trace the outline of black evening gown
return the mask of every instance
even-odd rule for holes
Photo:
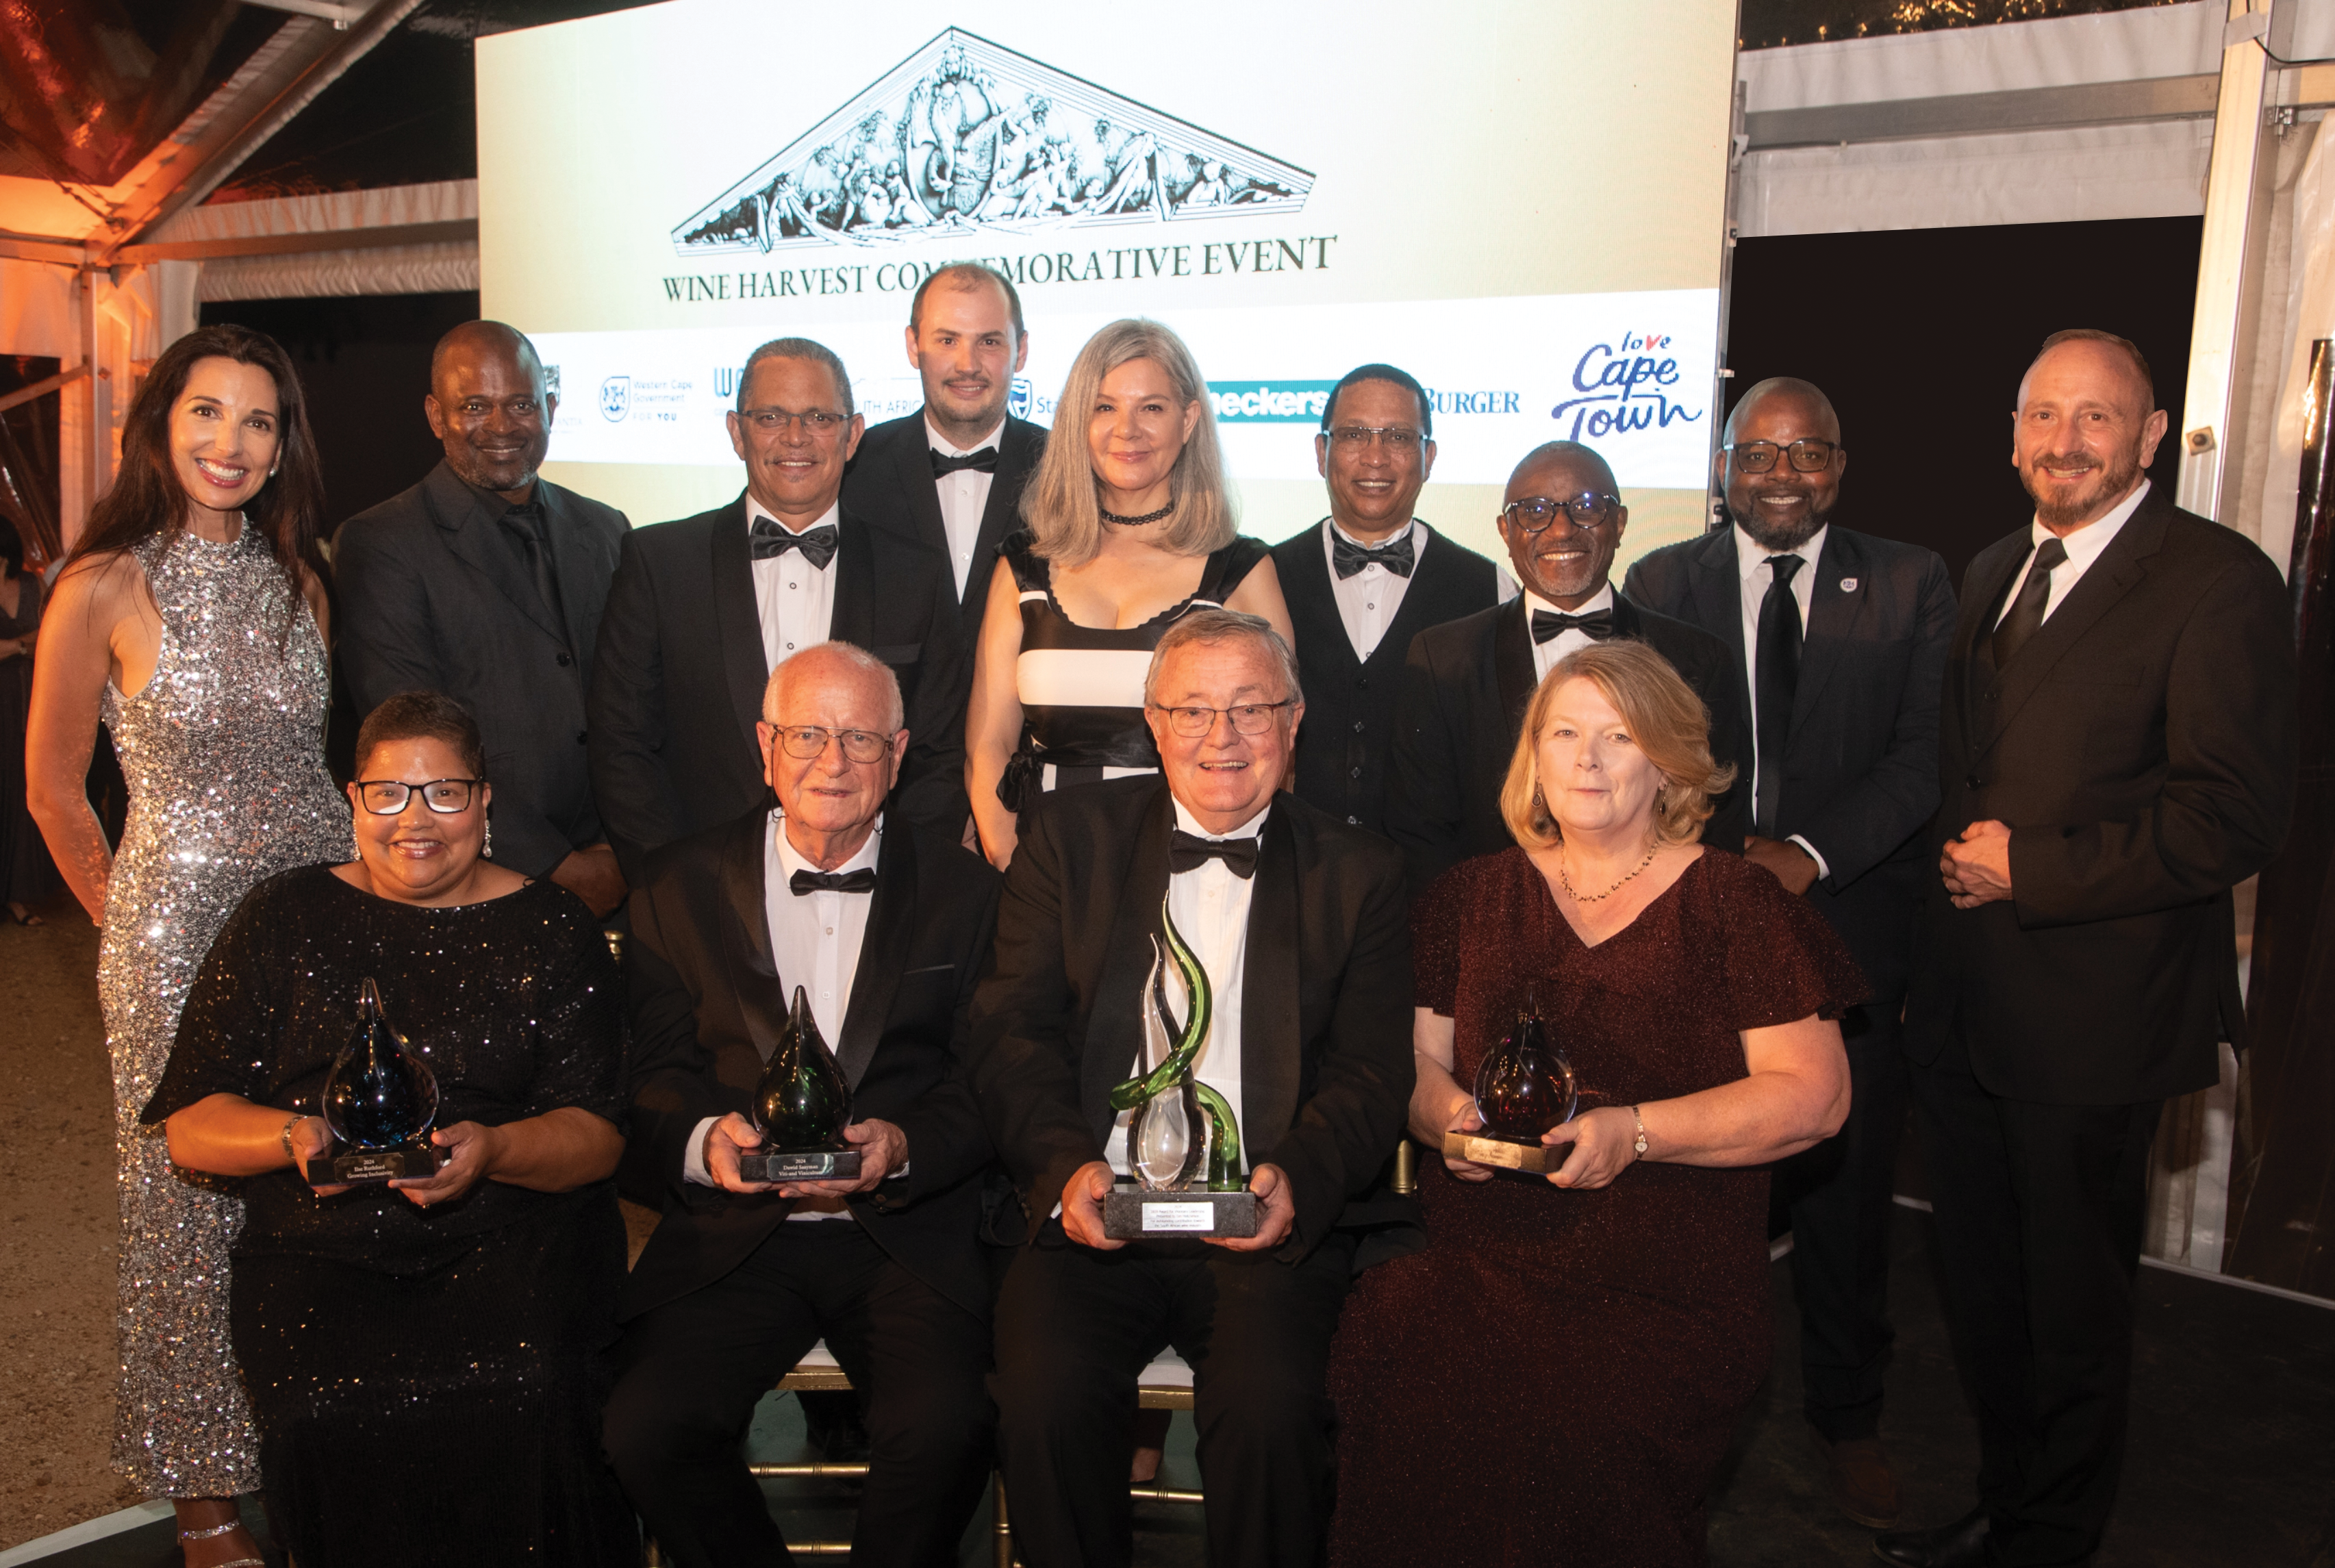
[[[614,1339],[613,1306],[625,1273],[625,1236],[610,1182],[556,1195],[484,1180],[456,1202],[425,1209],[381,1186],[320,1199],[288,1168],[243,1182],[247,1219],[233,1251],[229,1324],[255,1413],[270,1519],[302,1568],[363,1568],[373,1564],[636,1564],[641,1552],[631,1514],[600,1456],[601,1350]],[[599,926],[578,898],[546,880],[479,905],[431,910],[380,899],[316,865],[279,875],[254,887],[219,935],[189,997],[164,1079],[143,1115],[150,1124],[220,1091],[266,1106],[314,1112],[328,1070],[354,1027],[360,982],[375,978],[388,1019],[430,1062],[442,1091],[439,1127],[469,1120],[494,1126],[575,1106],[621,1125],[624,1029],[619,976]]]
[[[0,660],[0,902],[34,905],[44,902],[62,884],[42,835],[29,814],[25,767],[25,736],[34,661],[29,655]],[[38,631],[44,595],[41,575],[27,570],[18,576],[18,604],[15,615],[0,614],[0,640],[9,640]]]

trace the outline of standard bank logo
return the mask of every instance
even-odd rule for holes
[[[1011,417],[1025,420],[1029,419],[1034,402],[1034,389],[1027,377],[1014,376],[1010,379],[1007,403],[1007,411]]]
[[[629,412],[631,377],[624,375],[607,377],[602,382],[599,392],[599,409],[604,419],[611,422],[624,421]]]
[[[676,255],[939,239],[985,231],[1014,234],[1303,209],[1313,180],[1313,173],[1105,90],[954,26],[945,31],[671,231]]]

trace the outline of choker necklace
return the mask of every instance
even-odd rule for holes
[[[1104,522],[1121,526],[1144,526],[1159,521],[1168,517],[1176,510],[1177,500],[1172,496],[1169,504],[1157,510],[1139,516],[1122,516],[1099,507],[1100,514]]]
[[[1644,859],[1634,868],[1601,893],[1584,895],[1573,886],[1565,871],[1561,855],[1557,867],[1558,879],[1565,893],[1578,903],[1598,902],[1606,899],[1651,866],[1660,847],[1659,844],[1650,848]]]

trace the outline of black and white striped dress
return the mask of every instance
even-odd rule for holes
[[[1241,536],[1208,557],[1194,595],[1135,627],[1102,629],[1071,622],[1051,593],[1051,564],[1033,553],[1034,535],[1023,529],[1001,543],[1000,557],[1012,569],[1018,591],[1023,633],[1015,677],[1024,720],[1022,740],[999,786],[999,797],[1009,808],[1020,810],[1032,794],[1069,785],[1158,770],[1159,758],[1143,716],[1142,689],[1153,651],[1170,624],[1195,607],[1220,607],[1269,550],[1261,541]]]

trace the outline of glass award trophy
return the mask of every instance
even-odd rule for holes
[[[760,1183],[856,1180],[861,1173],[861,1153],[843,1137],[850,1118],[850,1089],[838,1064],[824,1040],[802,986],[795,987],[790,1015],[753,1093],[747,1118],[764,1141],[757,1149],[740,1153],[739,1166],[741,1179]]]
[[[1153,938],[1155,960],[1145,985],[1143,1075],[1115,1087],[1109,1099],[1114,1110],[1136,1112],[1127,1132],[1127,1157],[1138,1181],[1115,1186],[1105,1201],[1105,1234],[1115,1239],[1154,1239],[1170,1236],[1250,1237],[1258,1228],[1257,1199],[1247,1190],[1237,1122],[1223,1095],[1194,1076],[1193,1065],[1209,1033],[1213,1000],[1206,972],[1179,934],[1163,900],[1162,917],[1167,941]],[[1186,1002],[1184,1020],[1178,1026],[1170,1009],[1168,986],[1170,965]]]
[[[307,1178],[312,1186],[376,1185],[401,1178],[423,1178],[436,1174],[446,1155],[429,1142],[429,1133],[440,1108],[440,1094],[433,1072],[386,1019],[374,978],[362,982],[355,1030],[329,1071],[320,1099],[320,1114],[336,1140],[331,1150],[307,1162]]]
[[[1473,1133],[1451,1131],[1445,1135],[1444,1154],[1475,1163],[1545,1175],[1559,1168],[1570,1153],[1569,1146],[1544,1146],[1541,1135],[1572,1118],[1578,1105],[1578,1089],[1574,1070],[1529,998],[1510,1031],[1487,1056],[1478,1070],[1474,1093],[1482,1128]]]

